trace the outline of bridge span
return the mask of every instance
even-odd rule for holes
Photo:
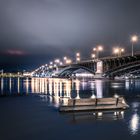
[[[111,77],[129,75],[138,75],[140,72],[140,53],[138,53],[133,56],[129,55],[127,55],[119,57],[106,57],[98,59],[86,60],[75,63],[67,64],[60,66],[58,66],[56,70],[56,68],[51,69],[52,72],[53,70],[53,74],[55,73],[57,77],[68,77],[73,75],[77,70],[81,69],[92,74],[96,77],[96,76],[103,77]],[[50,69],[47,69],[46,72],[50,72]]]
[[[120,57],[107,57],[98,59],[82,61],[77,63],[73,63],[68,65],[64,65],[58,68],[61,69],[59,75],[57,76],[64,76],[64,77],[72,74],[75,70],[79,69],[83,69],[95,75],[100,75],[106,77],[112,77],[125,75],[132,74],[136,74],[140,73],[140,54],[137,54],[133,56],[129,55]]]

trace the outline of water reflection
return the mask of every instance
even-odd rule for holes
[[[79,80],[78,79],[74,80],[67,79],[49,78],[0,78],[0,94],[20,94],[39,93],[57,97],[62,98],[78,98],[76,99],[83,98],[99,98],[112,96],[115,94],[122,94],[126,92],[124,91],[127,91],[126,96],[140,96],[139,94],[140,84],[140,80],[127,80],[123,82],[117,81],[112,81],[114,82],[109,81],[97,80],[91,80],[89,81],[85,79]],[[135,93],[134,95],[134,91],[135,89]]]
[[[18,76],[17,83],[17,92],[20,93],[20,78]],[[11,79],[11,78],[10,77],[10,79]],[[10,81],[10,83],[11,83],[11,82]]]
[[[136,90],[140,88],[140,80],[138,79],[127,79],[129,80],[125,80],[125,89],[128,90],[134,90],[132,89]]]
[[[138,102],[135,102],[132,104],[132,108],[134,113],[133,113],[129,123],[129,128],[131,132],[132,135],[138,134],[137,133],[139,129],[139,124],[140,126],[139,122],[140,116],[138,115],[138,111],[139,103]]]
[[[12,86],[12,82],[10,77],[9,80],[9,90],[10,94],[11,92],[12,88],[11,90]]]
[[[108,113],[109,112],[84,112],[72,113],[68,114],[68,118],[73,122],[90,121],[102,120],[109,121],[120,120],[124,120],[120,122],[126,124],[125,130],[127,130],[130,134],[134,135],[138,135],[139,133],[140,121],[140,97],[140,92],[139,94],[140,88],[140,80],[135,79],[135,80],[114,81],[104,80],[96,80],[92,79],[88,80],[84,79],[80,80],[76,79],[68,79],[46,78],[0,78],[0,94],[1,96],[8,95],[17,95],[38,94],[36,95],[40,97],[41,102],[45,102],[47,105],[52,106],[59,107],[60,103],[63,104],[67,104],[69,98],[94,98],[111,97],[115,94],[121,95],[127,97],[125,98],[129,101],[128,104],[130,105],[130,109],[124,112],[125,111],[116,111]]]
[[[26,93],[27,95],[29,91],[29,79],[27,78],[25,83]]]
[[[98,112],[94,112],[90,111],[92,112],[73,112],[68,114],[62,113],[65,115],[69,115],[69,117],[70,121],[74,123],[78,123],[90,121],[98,121],[96,120],[100,121],[100,120],[104,121],[102,120],[106,121],[119,120],[124,119],[124,111],[110,111]]]
[[[135,80],[117,81],[111,81],[95,80],[89,81],[85,79],[81,80],[76,79],[76,80],[63,79],[51,78],[0,78],[0,94],[14,94],[20,93],[18,94],[24,93],[28,94],[29,93],[36,93],[47,94],[53,96],[59,97],[74,98],[92,98],[96,98],[94,97],[100,98],[105,97],[112,96],[115,94],[121,94],[125,93],[126,90],[127,92],[127,96],[133,95],[139,96],[140,84],[140,80]],[[135,93],[134,95],[134,91],[135,89]],[[110,93],[111,90],[111,95]]]
[[[97,98],[102,98],[103,96],[103,88],[102,81],[100,80],[96,80],[95,84],[96,88],[96,94]]]
[[[76,90],[77,94],[76,99],[80,99],[80,94],[79,96],[80,88],[80,81],[78,80],[75,81],[76,86]],[[82,84],[83,89],[84,89],[84,85],[85,85],[83,81]]]
[[[132,134],[136,134],[138,130],[139,126],[139,116],[136,112],[135,114],[133,114],[131,119],[130,122],[130,127]]]
[[[4,83],[3,78],[1,78],[1,83],[0,81],[1,85],[1,94],[3,94],[3,83],[4,85],[3,81]]]

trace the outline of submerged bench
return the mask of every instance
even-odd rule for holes
[[[93,98],[87,99],[88,98],[80,99],[69,99],[67,105],[60,105],[59,110],[59,111],[63,112],[76,111],[82,111],[97,110],[107,110],[111,109],[109,110],[120,109],[125,109],[129,107],[126,102],[124,98],[123,97],[119,97],[117,98],[99,98],[91,99]]]

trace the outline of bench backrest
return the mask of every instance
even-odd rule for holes
[[[68,105],[71,106],[79,106],[84,105],[82,106],[87,105],[115,105],[118,101],[118,103],[122,103],[123,97],[119,97],[117,101],[117,98],[104,98],[90,99],[69,99],[68,101]]]

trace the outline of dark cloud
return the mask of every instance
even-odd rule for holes
[[[36,66],[42,63],[47,62],[55,57],[62,57],[65,55],[74,56],[74,52],[80,50],[84,58],[85,57],[89,56],[92,47],[96,45],[102,43],[106,48],[103,55],[110,55],[111,51],[111,46],[118,44],[125,46],[127,51],[130,51],[129,35],[135,33],[139,33],[140,31],[139,24],[140,26],[140,7],[139,9],[140,1],[138,0],[0,0],[0,53],[10,50],[9,55],[14,54],[19,54],[24,52],[20,61],[15,60],[14,63],[10,59],[8,64],[14,64],[14,66],[20,64],[24,66],[32,65]],[[1,66],[4,67],[7,62],[7,55],[1,57]],[[21,57],[20,54],[15,58]]]

